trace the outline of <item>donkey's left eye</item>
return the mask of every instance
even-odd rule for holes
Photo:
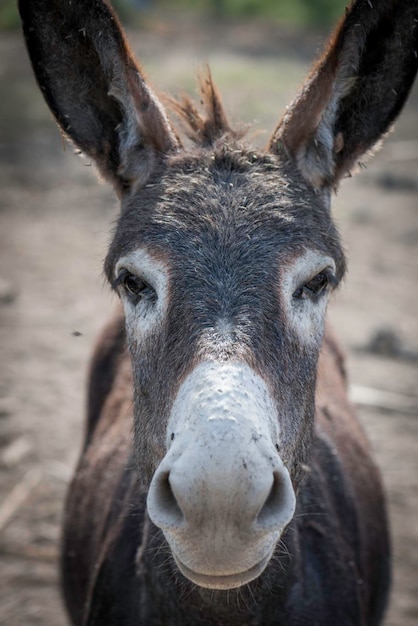
[[[317,275],[305,285],[305,289],[309,290],[315,295],[319,295],[325,289],[328,284],[328,275],[324,272],[322,272]]]
[[[312,298],[315,298],[321,295],[326,289],[330,282],[330,275],[328,271],[324,270],[316,275],[308,282],[301,286],[294,292],[293,296],[296,298],[300,298],[306,295]]]

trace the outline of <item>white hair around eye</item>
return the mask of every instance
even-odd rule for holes
[[[125,310],[126,326],[129,341],[136,341],[140,340],[157,328],[162,323],[167,311],[168,301],[168,266],[160,259],[153,256],[144,248],[138,248],[119,259],[116,265],[114,285],[119,293]]]
[[[292,330],[305,345],[319,345],[322,341],[324,329],[325,315],[330,292],[336,281],[335,275],[336,267],[332,258],[313,250],[306,250],[292,261],[288,261],[281,269],[280,288],[280,298],[285,316]]]

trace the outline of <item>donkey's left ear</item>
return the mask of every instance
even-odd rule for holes
[[[418,65],[418,0],[356,0],[347,11],[346,15],[331,39],[325,54],[314,67],[307,81],[287,111],[271,138],[269,149],[275,153],[284,152],[295,161],[303,176],[314,188],[324,190],[337,187],[339,181],[367,151],[371,149],[390,127],[399,113],[407,97],[414,80]]]

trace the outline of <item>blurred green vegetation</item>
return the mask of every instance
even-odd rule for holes
[[[0,30],[11,30],[16,28],[20,25],[20,20],[17,7],[17,0],[0,0]]]
[[[306,25],[326,25],[333,23],[341,17],[349,0],[174,0],[161,0],[153,4],[163,5],[170,9],[176,7],[195,12],[203,12],[218,18],[266,18]]]
[[[344,8],[349,0],[141,0],[112,0],[113,5],[123,21],[129,22],[135,19],[135,12],[182,11],[212,17],[216,19],[257,18],[272,19],[306,25],[327,25],[334,22],[343,14]],[[19,17],[17,7],[17,0],[0,0],[0,30],[10,30],[19,27]]]

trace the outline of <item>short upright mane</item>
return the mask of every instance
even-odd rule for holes
[[[202,147],[209,147],[222,137],[228,136],[232,139],[240,139],[245,133],[245,129],[233,129],[230,125],[224,110],[220,94],[213,80],[210,69],[207,64],[202,72],[198,74],[199,89],[201,98],[200,103],[202,107],[198,108],[192,98],[188,94],[183,94],[177,99],[170,96],[164,97],[167,103],[178,118],[182,129],[188,138],[196,145]]]

